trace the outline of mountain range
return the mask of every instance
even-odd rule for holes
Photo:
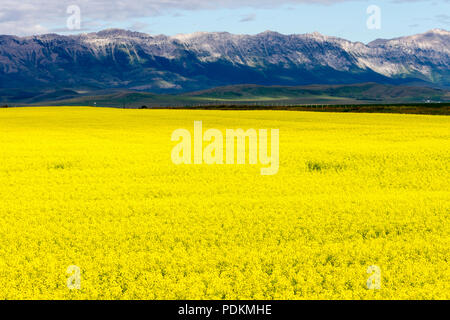
[[[269,31],[255,35],[236,35],[228,33],[197,33],[172,36],[154,35],[110,28],[101,32],[66,36],[53,34],[24,37],[0,35],[0,97],[13,92],[25,99],[38,95],[49,95],[69,89],[78,94],[108,90],[127,90],[160,93],[181,93],[204,90],[222,86],[245,84],[268,86],[289,86],[371,83],[390,85],[425,86],[444,89],[450,89],[450,31],[435,29],[422,34],[387,40],[379,39],[367,44],[324,35],[317,33],[286,35]]]

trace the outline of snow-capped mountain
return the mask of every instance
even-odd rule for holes
[[[317,33],[294,35],[284,35],[269,31],[255,35],[235,35],[227,33],[205,33],[183,34],[174,36],[154,35],[115,29],[95,33],[67,36],[52,34],[29,37],[0,36],[0,88],[17,88],[21,87],[54,89],[68,87],[81,89],[106,88],[126,88],[160,92],[165,91],[188,91],[226,85],[246,83],[269,85],[291,85],[371,82],[386,83],[406,83],[450,87],[450,31],[435,29],[423,34],[388,40],[380,39],[367,44],[322,35]]]

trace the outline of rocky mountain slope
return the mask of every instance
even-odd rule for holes
[[[67,36],[52,34],[29,37],[0,36],[0,89],[25,88],[39,90],[54,90],[68,88],[76,90],[89,90],[119,88],[159,92],[180,92],[206,89],[220,86],[239,84],[280,85],[335,84],[370,82],[389,84],[416,84],[450,88],[450,32],[438,29],[417,35],[388,40],[381,39],[365,44],[319,34],[284,35],[269,31],[255,35],[235,35],[227,33],[198,33],[168,37],[163,35],[156,36],[123,30],[112,29],[95,33]]]

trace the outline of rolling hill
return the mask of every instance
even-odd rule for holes
[[[344,104],[370,104],[403,103],[450,102],[450,91],[442,89],[436,89],[425,87],[395,86],[372,83],[364,83],[351,85],[321,85],[299,86],[276,86],[242,85],[228,86],[205,90],[179,94],[158,94],[139,91],[125,90],[107,90],[80,92],[69,90],[60,90],[42,93],[37,92],[33,95],[31,91],[23,98],[14,99],[14,97],[21,96],[22,92],[11,91],[8,96],[9,100],[0,100],[1,104],[19,105],[47,105],[51,106],[66,105],[86,105],[104,107],[137,108],[144,106],[149,107],[186,107],[216,105],[254,105],[269,106],[286,105],[329,104],[333,105]]]

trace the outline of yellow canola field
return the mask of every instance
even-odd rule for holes
[[[450,117],[438,116],[315,113],[284,111],[228,111],[130,110],[70,107],[66,108],[25,108],[0,110],[0,299],[423,299],[450,299],[449,249],[450,245]],[[173,165],[171,133],[178,128],[193,129],[194,120],[203,121],[203,129],[280,129],[280,166],[277,176],[260,175],[260,165]],[[69,290],[67,267],[77,265],[81,272],[81,289]],[[381,272],[380,290],[368,290],[369,266],[378,266]]]

